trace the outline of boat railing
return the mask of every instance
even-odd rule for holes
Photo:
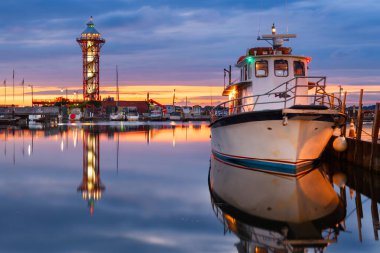
[[[257,111],[258,105],[268,105],[268,108],[260,108],[260,110],[271,109],[271,105],[279,105],[275,108],[288,108],[297,105],[303,105],[324,106],[334,110],[341,111],[342,103],[340,99],[332,94],[328,94],[326,91],[326,77],[312,76],[304,76],[300,77],[295,77],[279,85],[263,94],[243,97],[230,100],[217,105],[211,111],[211,123],[222,117],[248,112]],[[273,96],[277,99],[268,100],[269,96]]]

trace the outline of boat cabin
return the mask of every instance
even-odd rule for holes
[[[230,81],[223,91],[223,95],[229,97],[229,100],[235,100],[234,107],[244,107],[244,110],[253,110],[275,109],[284,108],[284,102],[286,101],[288,105],[303,104],[308,104],[308,77],[307,79],[308,65],[312,58],[303,56],[293,55],[291,47],[282,47],[283,41],[296,36],[289,34],[284,35],[276,34],[274,26],[272,28],[272,35],[262,35],[263,40],[273,40],[273,47],[257,47],[248,49],[246,55],[239,57],[235,66],[240,70],[239,73],[238,81],[233,83]],[[225,70],[231,75],[231,71]]]

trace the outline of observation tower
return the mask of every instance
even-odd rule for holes
[[[91,16],[86,29],[82,32],[80,37],[76,39],[80,46],[82,50],[83,56],[83,99],[88,101],[89,100],[100,100],[99,91],[99,62],[100,50],[104,43],[105,43],[105,39],[102,38],[100,33],[95,29],[95,25]]]

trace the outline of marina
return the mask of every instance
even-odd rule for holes
[[[3,80],[0,86],[0,253],[53,252],[62,253],[134,252],[181,253],[334,253],[379,252],[380,214],[380,79],[378,61],[380,35],[377,25],[380,2],[369,0],[351,2],[295,0],[291,1],[239,1],[223,0],[202,2],[192,1],[81,1],[63,0],[55,2],[18,0],[13,3],[0,2],[0,11],[4,22],[0,22],[0,76]]]

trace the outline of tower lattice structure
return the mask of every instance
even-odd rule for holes
[[[102,38],[100,33],[95,29],[95,25],[93,22],[92,16],[87,24],[87,28],[82,32],[80,37],[76,39],[80,46],[82,50],[83,56],[83,99],[88,101],[89,100],[100,100],[99,89],[99,62],[100,50],[104,43],[105,43],[105,39]]]

